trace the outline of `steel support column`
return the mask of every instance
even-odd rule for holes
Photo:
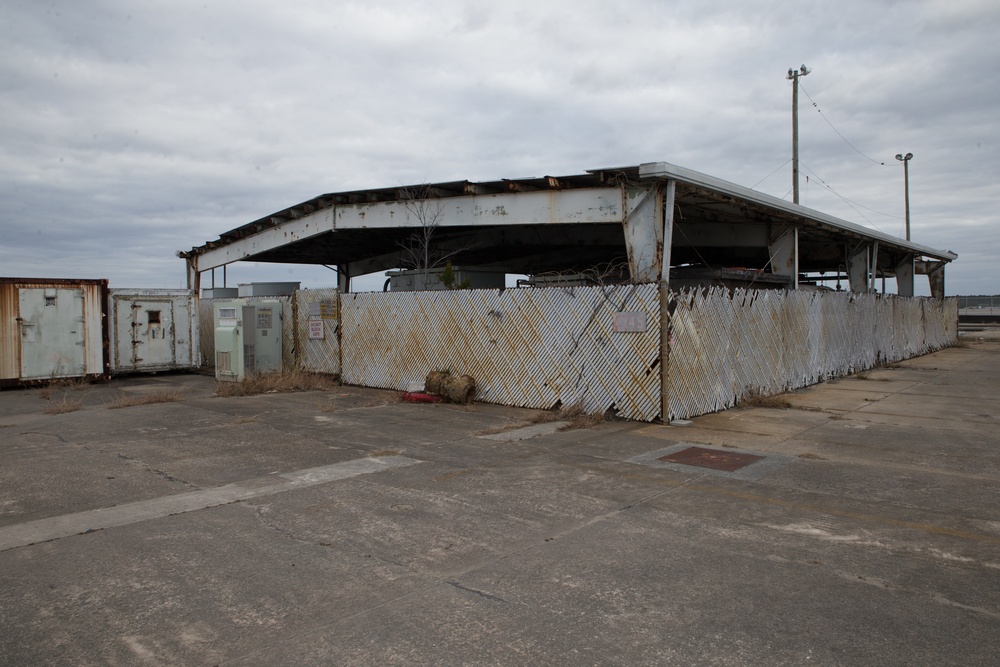
[[[771,270],[773,274],[791,276],[793,289],[799,289],[799,269],[798,230],[796,226],[782,229],[770,239],[768,246]]]
[[[944,299],[945,295],[945,262],[937,262],[927,273],[930,286],[931,296],[936,299]]]
[[[869,287],[869,276],[870,272],[869,259],[870,246],[866,243],[862,243],[852,248],[849,247],[846,260],[849,283],[849,287],[852,292],[862,293],[868,291]]]
[[[895,272],[897,287],[897,296],[914,297],[914,257],[910,255],[895,267]]]
[[[662,217],[662,247],[660,267],[658,272],[659,284],[660,348],[661,402],[661,421],[666,424],[669,420],[669,397],[668,390],[670,341],[671,337],[670,314],[670,299],[669,278],[676,191],[676,181],[672,179],[666,181],[660,213]]]
[[[869,273],[870,275],[869,292],[877,292],[876,284],[878,267],[877,268],[878,246],[878,241],[874,241],[871,248],[870,257]]]
[[[186,258],[187,288],[194,291],[197,298],[200,294],[200,273],[198,269],[198,257],[195,255]]]
[[[623,228],[631,278],[633,282],[642,283],[654,282],[659,279],[664,248],[663,235],[663,201],[660,192],[661,184],[657,182],[647,183],[637,186],[630,185],[623,187]]]

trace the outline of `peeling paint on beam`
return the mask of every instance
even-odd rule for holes
[[[622,223],[621,190],[617,187],[545,191],[461,196],[442,199],[431,198],[405,202],[398,201],[341,205],[337,207],[335,227],[339,229],[363,229],[413,227],[421,226],[419,211],[424,206],[424,218],[435,216],[440,227],[480,225],[570,224],[585,223]]]
[[[316,212],[245,237],[205,251],[198,256],[197,265],[199,271],[205,271],[237,261],[245,259],[261,253],[333,230],[333,208],[327,208]]]

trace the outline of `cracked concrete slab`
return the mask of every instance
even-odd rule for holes
[[[351,389],[249,398],[212,398],[212,379],[179,375],[135,379],[136,384],[183,387],[189,395],[180,403],[108,410],[105,404],[132,380],[88,388],[80,412],[47,416],[37,390],[0,392],[0,531],[30,531],[34,522],[84,533],[0,550],[0,664],[156,665],[669,664],[994,664],[1000,644],[1000,557],[1000,441],[992,422],[963,415],[997,412],[982,389],[994,389],[1000,377],[1000,341],[975,342],[876,372],[895,381],[845,380],[795,392],[788,409],[750,408],[694,419],[684,428],[612,421],[593,428],[537,434],[522,440],[482,438],[478,433],[523,427],[535,412],[490,406],[403,405],[393,393]],[[784,463],[753,480],[630,462],[635,457],[684,445],[722,446]],[[894,389],[868,409],[842,409],[845,402],[871,397],[862,384]],[[921,415],[876,414],[873,409],[916,400]],[[119,519],[92,533],[80,528],[103,516]],[[962,411],[962,397],[982,402]]]

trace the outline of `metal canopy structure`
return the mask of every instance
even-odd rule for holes
[[[772,278],[770,282],[795,287],[817,280],[845,279],[854,292],[874,291],[876,278],[895,277],[899,295],[913,296],[913,274],[928,274],[933,296],[944,297],[944,266],[958,255],[900,239],[694,171],[661,162],[629,167],[594,170],[575,176],[513,179],[485,182],[458,181],[324,194],[221,234],[219,239],[177,254],[188,262],[189,287],[199,289],[200,273],[238,261],[336,265],[344,292],[350,277],[407,266],[407,249],[421,230],[434,256],[448,256],[454,265],[483,267],[514,274],[585,271],[599,265],[626,264],[631,281],[667,283],[674,274],[695,271],[706,281],[733,272]]]

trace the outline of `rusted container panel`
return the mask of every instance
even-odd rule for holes
[[[340,375],[339,308],[339,291],[335,289],[296,290],[295,297],[296,336],[295,359],[298,367],[308,371]]]
[[[659,296],[655,284],[604,287],[341,294],[342,374],[345,383],[402,390],[437,369],[474,376],[478,385],[477,400],[521,407],[542,408],[580,404],[588,413],[613,409],[621,416],[639,420],[656,420],[660,411],[659,334]]]
[[[107,377],[110,369],[108,354],[108,334],[106,318],[107,280],[85,280],[18,278],[0,278],[0,383],[6,384],[76,377]]]
[[[213,299],[199,298],[197,302],[197,325],[199,333],[199,352],[201,364],[210,368],[215,368],[215,327],[214,320]]]
[[[942,300],[848,293],[762,290],[689,289],[673,294],[667,391],[670,419],[683,418],[729,408],[748,396],[773,394],[939,349],[957,342],[957,299]]]
[[[19,302],[17,284],[0,281],[0,382],[17,380],[20,376],[20,328],[17,320],[18,316]]]

